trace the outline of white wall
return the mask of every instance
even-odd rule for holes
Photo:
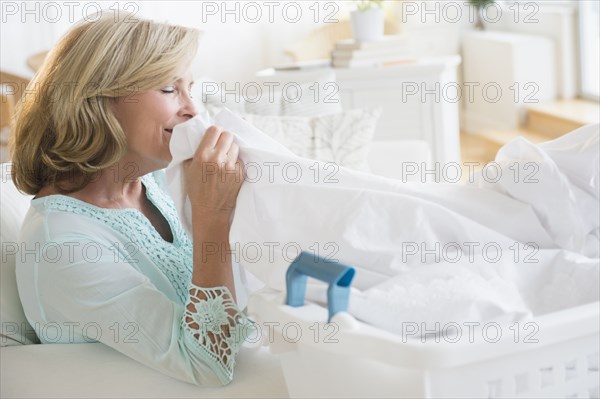
[[[559,98],[570,99],[577,96],[579,75],[578,62],[577,1],[569,0],[532,1],[528,0],[516,1],[500,0],[490,7],[484,21],[487,30],[521,33],[543,36],[552,40],[556,47],[556,84]],[[403,22],[403,31],[410,34],[418,51],[427,55],[446,55],[460,52],[461,35],[466,31],[472,30],[474,16],[465,1],[457,0],[427,1],[401,1],[395,3],[397,19]]]
[[[501,19],[489,29],[543,36],[552,40],[555,45],[556,82],[558,97],[564,99],[571,99],[577,96],[579,75],[578,60],[577,5],[575,1],[557,1],[542,1],[535,4],[526,2],[512,6],[506,5]]]
[[[2,20],[0,35],[0,69],[26,76],[33,75],[25,63],[30,55],[49,49],[68,29],[73,23],[91,14],[101,7],[109,10],[118,3],[120,8],[134,11],[143,18],[147,18],[195,27],[205,32],[194,67],[196,77],[207,76],[217,81],[232,82],[251,79],[256,71],[286,61],[283,49],[323,23],[329,11],[339,10],[336,14],[339,19],[347,17],[351,2],[283,1],[226,1],[145,1],[140,2],[122,1],[33,2],[26,4],[20,1],[2,1]],[[296,13],[299,6],[300,14]]]
[[[99,7],[114,8],[116,4],[143,17],[196,27],[205,32],[194,67],[195,77],[206,77],[227,83],[250,81],[256,71],[286,61],[283,49],[322,24],[328,11],[334,6],[339,10],[334,16],[340,19],[347,18],[349,11],[353,6],[351,1],[304,0],[285,1],[108,1],[41,2],[2,1],[0,32],[0,69],[26,76],[33,75],[25,63],[30,55],[49,49],[74,22],[96,11]],[[415,52],[422,55],[443,55],[459,53],[461,33],[472,28],[468,10],[464,5],[466,0],[443,0],[439,1],[388,1],[388,8],[400,24],[402,30],[413,39]],[[574,5],[574,1],[536,2],[544,6],[536,13],[537,23],[522,23],[523,18],[531,12],[522,8],[521,23],[513,23],[514,16],[506,11],[512,2],[502,1],[505,13],[500,21],[488,24],[489,29],[533,33],[552,37],[562,51],[557,55],[559,66],[559,93],[568,98],[574,93],[577,81],[576,46],[576,35],[568,24],[574,20],[576,14],[563,11]],[[292,22],[296,5],[302,7],[298,22]],[[252,4],[257,5],[262,15],[258,22],[252,24],[256,9]],[[458,5],[462,7],[460,20],[453,20]],[[562,10],[546,6],[549,4],[563,6]],[[227,14],[224,9],[233,10],[237,12]],[[315,23],[316,10],[320,11]],[[272,9],[272,21],[268,18]],[[216,14],[209,12],[216,8]],[[239,23],[234,19],[239,15]]]

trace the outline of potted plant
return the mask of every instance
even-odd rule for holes
[[[382,38],[384,34],[384,11],[382,7],[383,0],[361,0],[357,2],[357,10],[351,12],[351,25],[353,34],[353,38],[357,41],[362,41],[377,40]]]
[[[495,2],[495,0],[469,0],[469,2],[472,6],[476,8],[476,17],[475,28],[478,30],[484,30],[485,28],[483,21],[482,15],[482,11],[486,6]]]

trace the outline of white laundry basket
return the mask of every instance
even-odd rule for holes
[[[598,398],[600,394],[599,355],[600,303],[596,302],[570,309],[538,317],[526,323],[459,326],[462,330],[461,339],[456,334],[452,339],[431,335],[424,342],[419,338],[408,339],[359,322],[346,312],[336,313],[327,324],[328,309],[314,303],[299,307],[286,306],[286,293],[272,290],[263,290],[250,296],[248,310],[260,328],[257,333],[280,357],[290,397],[351,397],[498,398],[502,397],[517,398]]]

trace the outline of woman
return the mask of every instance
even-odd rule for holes
[[[175,378],[200,385],[226,384],[232,380],[235,357],[250,323],[236,306],[230,257],[228,251],[229,220],[244,176],[232,134],[214,126],[207,130],[193,159],[187,164],[186,185],[193,209],[193,241],[185,234],[172,202],[160,187],[154,173],[170,163],[169,141],[174,127],[197,114],[189,92],[193,83],[190,68],[200,33],[193,29],[156,23],[110,12],[96,21],[78,24],[57,44],[29,88],[35,92],[24,99],[18,114],[12,143],[13,179],[19,190],[35,195],[20,234],[25,249],[17,265],[17,283],[26,316],[43,343],[74,343],[99,341],[155,369]],[[203,245],[218,243],[223,252],[209,257],[203,253]],[[219,172],[204,177],[200,174],[205,163],[216,163]]]

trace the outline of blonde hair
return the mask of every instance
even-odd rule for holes
[[[89,184],[95,174],[117,162],[127,151],[126,136],[109,105],[115,98],[143,91],[153,90],[170,83],[178,69],[191,62],[196,53],[200,31],[194,29],[143,20],[121,12],[116,14],[111,10],[97,19],[80,22],[69,31],[50,52],[41,68],[29,85],[17,109],[10,147],[13,163],[12,178],[19,190],[29,194],[37,194],[45,185],[52,184],[60,191],[66,193],[77,191]]]

